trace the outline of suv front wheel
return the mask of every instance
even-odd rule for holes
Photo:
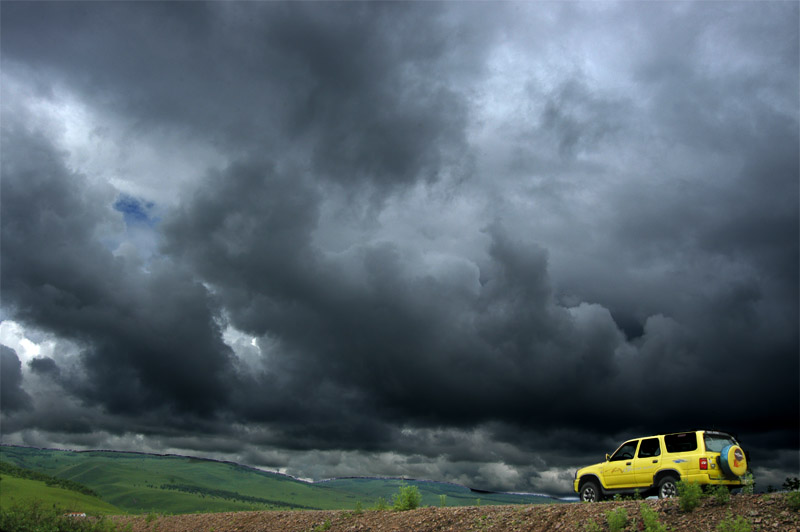
[[[591,481],[588,481],[582,485],[580,492],[580,498],[582,502],[599,502],[601,499],[599,488],[595,482]]]
[[[666,476],[660,480],[658,484],[658,496],[660,499],[671,498],[677,495],[677,480],[672,476]]]

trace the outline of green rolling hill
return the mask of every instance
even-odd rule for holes
[[[29,502],[36,501],[47,507],[56,506],[66,511],[77,511],[84,512],[90,515],[116,515],[126,513],[119,508],[101,499],[56,486],[49,486],[45,482],[4,475],[0,475],[0,509],[7,510],[16,504],[24,504]]]
[[[83,452],[1,446],[0,459],[22,467],[80,483],[93,489],[103,499],[127,512],[136,513],[156,512],[163,513],[182,513],[282,509],[337,509],[354,507],[356,500],[354,495],[330,488],[299,481],[287,476],[258,470],[230,463],[188,457],[168,456],[109,451],[87,451]]]
[[[78,511],[97,516],[123,513],[120,509],[109,503],[100,499],[98,494],[92,489],[72,481],[53,477],[40,472],[18,467],[10,463],[0,461],[0,511],[8,511],[15,507],[25,507],[29,503],[36,502],[43,508],[56,508],[63,512]]]
[[[388,505],[402,483],[416,485],[423,496],[423,505],[439,506],[441,495],[446,495],[447,506],[475,505],[479,502],[484,505],[554,502],[549,497],[474,492],[462,486],[444,483],[410,480],[371,478],[336,479],[313,483],[232,463],[181,456],[109,451],[70,451],[9,446],[0,446],[0,460],[28,469],[82,484],[90,488],[105,502],[128,513],[198,513],[228,511],[291,509],[354,509],[359,504],[365,509],[375,506],[381,497]]]

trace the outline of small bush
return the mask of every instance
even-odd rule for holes
[[[716,532],[752,532],[752,526],[743,516],[736,516],[735,520],[730,513],[728,517],[719,523],[716,528]]]
[[[755,488],[755,484],[753,475],[749,472],[747,472],[744,477],[744,485],[741,492],[742,494],[746,494],[753,495]]]
[[[388,507],[385,498],[381,497],[379,497],[376,503],[375,509],[379,511],[382,511],[387,509]]]
[[[677,481],[677,489],[679,500],[679,506],[681,511],[686,512],[690,512],[696,508],[699,504],[702,496],[702,489],[700,485],[694,482],[681,481]]]
[[[421,504],[422,496],[416,486],[401,486],[398,492],[393,499],[393,509],[399,511],[404,511],[416,509]]]
[[[313,529],[312,528],[313,532],[324,532],[330,529],[332,526],[330,519],[326,519],[323,523],[317,526]]]
[[[623,506],[614,510],[606,513],[606,517],[608,525],[609,532],[620,532],[628,525],[628,516],[627,511]]]
[[[787,503],[790,509],[794,511],[800,511],[800,491],[793,491],[788,493],[786,497]]]
[[[727,505],[730,501],[730,490],[726,486],[722,485],[718,485],[713,487],[709,490],[709,494],[714,500],[717,504],[722,505]]]
[[[602,527],[596,522],[592,519],[590,519],[584,526],[584,531],[587,532],[602,532]]]
[[[645,532],[666,532],[667,530],[666,526],[660,523],[657,512],[654,510],[646,503],[640,503],[640,512],[641,514]]]
[[[795,491],[800,490],[800,478],[796,477],[787,477],[783,483],[782,488],[786,491]]]

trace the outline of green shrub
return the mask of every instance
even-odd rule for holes
[[[645,532],[666,532],[667,530],[666,526],[660,523],[657,512],[654,510],[646,503],[640,503],[640,512],[641,514]]]
[[[752,526],[743,516],[736,516],[735,520],[730,513],[728,517],[719,523],[716,528],[716,532],[752,532]]]
[[[787,491],[795,491],[800,490],[800,478],[796,477],[787,477],[783,483],[782,488]]]
[[[596,522],[592,519],[590,519],[584,526],[584,531],[587,532],[602,532],[602,527]]]
[[[793,491],[788,493],[786,497],[787,503],[790,509],[794,511],[800,511],[800,491]]]
[[[722,505],[727,505],[730,501],[730,490],[724,485],[718,485],[713,487],[709,490],[709,494],[714,500],[717,504]]]
[[[744,477],[744,485],[742,488],[742,494],[748,494],[753,495],[755,488],[755,484],[753,475],[749,472],[747,472]]]
[[[330,529],[332,525],[332,524],[330,519],[326,519],[323,523],[319,525],[312,529],[312,532],[324,532]]]
[[[488,515],[483,515],[475,520],[473,528],[477,528],[478,530],[483,531],[487,530],[489,524],[489,520]]]
[[[628,516],[627,511],[623,506],[614,510],[606,513],[606,517],[608,525],[609,532],[620,532],[628,525]]]
[[[681,480],[677,482],[677,489],[679,500],[679,506],[682,512],[690,512],[696,508],[699,504],[702,496],[702,489],[700,485],[694,482],[689,482]]]
[[[398,492],[393,499],[393,510],[402,511],[412,510],[418,508],[423,497],[416,486],[401,486]]]
[[[384,497],[379,497],[376,503],[375,509],[381,511],[386,510],[387,508],[387,503]]]

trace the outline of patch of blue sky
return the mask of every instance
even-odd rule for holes
[[[152,215],[155,203],[151,201],[147,201],[125,194],[120,194],[113,205],[114,209],[123,214],[127,226],[131,226],[142,225],[152,227],[158,223],[159,219]]]

